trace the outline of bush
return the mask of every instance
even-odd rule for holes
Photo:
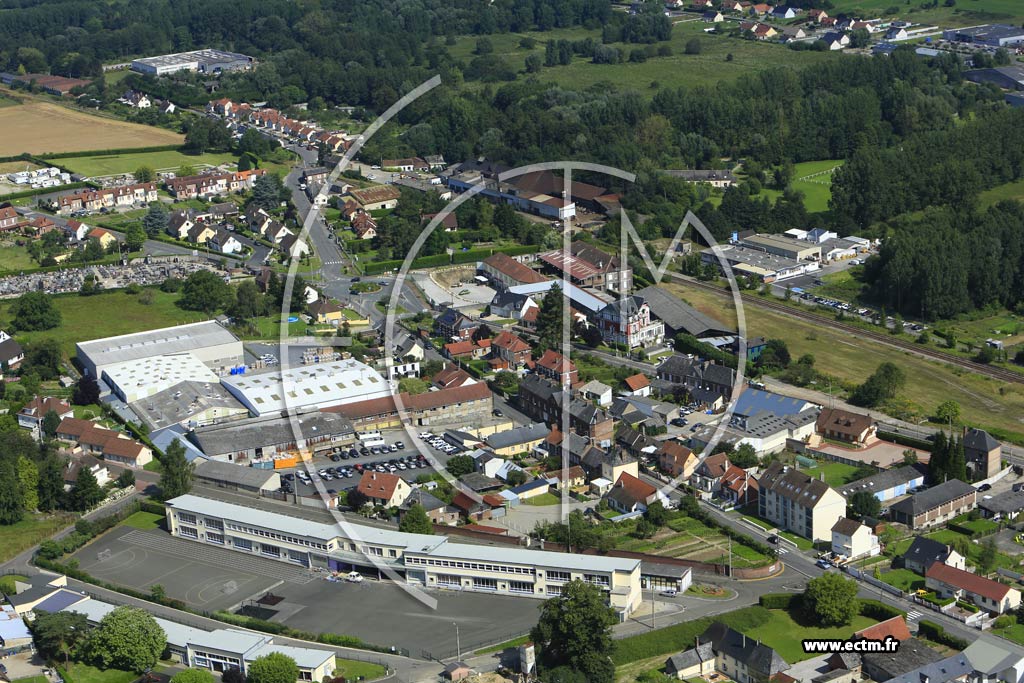
[[[967,648],[969,643],[965,640],[947,633],[942,626],[926,620],[920,620],[918,634],[934,642],[951,647],[956,650],[962,650]]]
[[[759,605],[767,609],[776,609],[787,610],[794,606],[795,601],[800,597],[798,594],[784,593],[780,594],[764,594],[759,597]]]
[[[906,612],[902,611],[897,608],[873,599],[860,599],[861,606],[860,614],[878,621],[883,621],[895,617],[906,617]]]

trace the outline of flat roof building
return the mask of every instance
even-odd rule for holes
[[[175,425],[186,427],[195,427],[207,425],[226,419],[247,417],[250,411],[220,384],[219,379],[215,382],[182,381],[156,393],[136,401],[130,406],[132,410],[153,432]]]
[[[217,372],[242,364],[244,357],[243,343],[232,333],[220,324],[212,320],[76,343],[77,356],[85,372],[96,379],[100,379],[104,370],[111,366],[157,356],[190,352],[209,368]]]
[[[393,392],[390,382],[369,366],[353,359],[287,369],[275,369],[264,372],[229,376],[222,378],[222,384],[255,416],[281,413],[306,409],[319,409],[390,396]]]
[[[204,49],[188,52],[169,54],[133,60],[129,66],[132,71],[156,76],[165,75],[182,71],[188,71],[212,74],[226,71],[247,70],[253,67],[256,61],[253,57],[238,53],[234,53],[216,49]]]
[[[194,382],[202,384],[217,384],[220,377],[190,352],[183,352],[171,354],[151,356],[109,366],[102,372],[102,378],[119,398],[126,403],[132,403],[141,399],[152,396],[183,382]]]
[[[706,249],[701,252],[702,263],[710,263],[721,268],[716,249],[736,273],[756,278],[765,282],[779,281],[798,276],[819,269],[819,263],[811,261],[801,261],[745,246],[728,244]]]
[[[640,603],[640,560],[525,549],[463,544],[450,541],[448,537],[407,533],[352,523],[344,525],[325,524],[255,508],[240,506],[194,495],[186,495],[167,501],[167,529],[175,536],[304,566],[339,571],[350,568],[389,568],[409,582],[431,588],[444,588],[541,598],[559,595],[564,584],[577,578],[604,588],[610,604],[624,621]]]
[[[799,240],[782,235],[758,234],[740,240],[741,245],[779,256],[799,261],[818,259],[821,251],[819,246],[803,240]]]
[[[948,41],[969,43],[997,48],[1012,45],[1016,45],[1024,42],[1024,29],[1016,26],[1005,24],[991,24],[947,30],[943,32],[943,38]]]
[[[225,461],[243,461],[251,459],[269,458],[280,453],[295,452],[301,453],[313,451],[319,443],[351,442],[355,439],[351,422],[342,416],[333,413],[311,412],[289,417],[269,416],[197,428],[189,434],[189,438],[207,458]]]

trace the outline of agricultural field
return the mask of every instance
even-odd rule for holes
[[[132,173],[142,165],[157,171],[176,171],[183,166],[191,166],[199,170],[205,167],[218,166],[222,164],[234,164],[238,158],[228,153],[209,153],[198,155],[190,155],[177,151],[148,152],[95,156],[74,157],[61,159],[61,164],[74,172],[89,176],[100,176]]]
[[[885,360],[897,362],[907,375],[906,409],[915,410],[922,416],[929,415],[939,403],[950,398],[961,404],[965,423],[1000,432],[1005,437],[1024,441],[1024,388],[961,370],[945,364],[932,361],[884,345],[752,306],[746,306],[745,311],[748,337],[760,336],[785,339],[793,358],[808,353],[813,354],[818,368],[835,378],[838,384],[854,385],[862,382]],[[693,289],[673,283],[662,283],[664,287],[706,314],[725,323],[735,325],[735,312],[726,298],[707,291]]]
[[[183,141],[183,135],[163,129],[95,116],[48,102],[36,101],[25,104],[0,108],[0,129],[5,133],[0,139],[0,156],[15,156],[26,152],[35,154],[179,144]]]
[[[643,539],[635,538],[632,534],[637,524],[632,520],[618,523],[603,533],[610,536],[614,547],[618,549],[711,563],[727,563],[729,559],[729,539],[716,528],[693,518],[679,515],[674,517],[652,537]],[[771,563],[771,558],[749,547],[732,542],[732,561],[734,566],[740,568],[759,567]]]
[[[941,27],[964,26],[988,23],[1009,23],[1019,25],[1024,21],[1024,5],[1017,0],[960,0],[951,7],[946,7],[944,2],[936,3],[935,7],[923,9],[914,4],[903,4],[889,0],[833,0],[830,14],[847,13],[867,18],[882,17],[891,17],[922,24],[937,25]],[[886,11],[890,8],[897,8],[898,12],[892,15]]]

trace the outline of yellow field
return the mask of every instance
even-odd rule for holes
[[[0,108],[0,156],[12,156],[27,152],[35,154],[179,144],[184,140],[182,135],[163,129],[94,116],[47,102],[33,102],[22,105]]]

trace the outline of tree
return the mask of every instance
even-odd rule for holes
[[[668,521],[668,513],[661,501],[656,501],[649,505],[644,513],[644,518],[646,519],[657,528],[664,526]]]
[[[937,407],[935,413],[935,418],[937,422],[944,424],[959,424],[961,417],[961,407],[959,403],[951,399],[942,402]]]
[[[257,658],[247,667],[248,683],[295,683],[299,675],[299,671],[294,659],[281,653],[275,652]]]
[[[634,532],[634,536],[641,539],[645,539],[654,536],[658,529],[655,525],[650,522],[647,518],[641,517],[636,526]]]
[[[87,405],[98,404],[100,397],[100,390],[97,381],[89,375],[82,375],[77,383],[73,392],[72,399],[73,403],[77,405]]]
[[[18,477],[18,481],[21,487],[23,498],[23,504],[26,511],[33,512],[39,507],[39,495],[38,491],[39,483],[39,474],[37,465],[34,461],[23,455],[17,458],[16,466]]]
[[[370,502],[368,496],[363,492],[357,488],[355,488],[348,491],[347,502],[352,509],[357,511],[363,508]]]
[[[130,469],[123,469],[115,480],[115,485],[119,488],[126,488],[134,486],[136,481],[135,473]]]
[[[884,362],[878,366],[875,372],[862,384],[856,388],[850,398],[851,402],[857,405],[869,407],[874,407],[894,398],[905,383],[906,379],[905,373],[898,367],[890,362]]]
[[[541,70],[543,61],[540,55],[536,53],[534,53],[527,56],[525,60],[525,69],[527,73],[537,73]]]
[[[102,669],[112,668],[136,672],[140,673],[155,666],[158,662],[167,645],[166,635],[154,618],[144,610],[127,606],[119,606],[102,618],[95,630],[90,634],[85,645],[86,656]]]
[[[850,46],[853,48],[865,48],[870,42],[870,34],[866,29],[860,28],[851,32],[850,37]]]
[[[538,312],[536,326],[538,337],[537,351],[561,348],[562,336],[563,311],[564,301],[560,285],[556,284],[550,288],[541,301]]]
[[[70,668],[70,656],[78,645],[84,641],[89,632],[86,616],[77,612],[56,611],[37,613],[31,624],[31,629],[35,646],[44,659],[48,661],[56,661],[60,658],[64,660],[65,668]]]
[[[246,683],[245,675],[238,669],[230,668],[221,675],[221,683]]]
[[[605,597],[599,587],[576,579],[565,585],[562,594],[543,603],[540,619],[529,635],[538,649],[538,659],[543,668],[552,669],[563,666],[582,674],[589,683],[611,683],[614,679],[614,666],[608,654],[614,647],[611,637],[611,628],[618,620],[613,610],[605,604]]]
[[[154,181],[156,176],[154,171],[151,167],[145,166],[140,166],[134,171],[134,176],[137,183],[148,183]]]
[[[849,506],[853,513],[860,517],[870,517],[877,518],[880,512],[880,502],[876,496],[869,491],[858,491],[851,497]]]
[[[701,53],[702,49],[702,45],[700,40],[696,38],[691,38],[693,39],[688,40],[685,46],[684,50],[685,54],[690,55],[697,55]]]
[[[266,308],[265,298],[253,280],[245,280],[235,288],[235,299],[228,309],[228,314],[238,322],[250,322],[257,317],[263,314]]]
[[[802,604],[808,615],[815,623],[826,627],[847,625],[859,614],[860,604],[857,598],[858,587],[855,581],[847,579],[838,573],[830,572],[809,581],[803,595]]]
[[[13,524],[20,521],[23,517],[24,511],[24,498],[14,462],[10,458],[0,459],[0,526]]]
[[[137,252],[142,250],[148,237],[146,230],[141,224],[133,223],[126,228],[125,235],[125,245],[128,252]]]
[[[103,492],[94,474],[89,467],[83,465],[80,468],[73,486],[69,493],[69,501],[71,508],[77,511],[86,511],[100,502],[104,496]]]
[[[41,291],[31,291],[23,294],[15,301],[10,310],[12,327],[20,332],[39,331],[51,329],[57,327],[61,324],[61,315],[54,305],[50,296]]]
[[[475,462],[471,456],[463,454],[457,455],[449,459],[447,463],[446,468],[455,478],[471,472],[475,471]]]
[[[427,515],[423,506],[419,503],[414,503],[404,515],[401,520],[399,526],[399,530],[403,532],[432,535],[434,533],[432,523]]]
[[[518,486],[526,483],[528,479],[527,474],[522,469],[515,469],[507,473],[506,482],[509,486]]]
[[[155,601],[159,602],[167,598],[166,591],[162,584],[153,584],[150,588],[150,595]]]
[[[987,574],[994,570],[998,556],[997,549],[993,538],[989,538],[983,543],[981,551],[978,556],[978,566],[982,574]]]
[[[157,201],[151,203],[147,212],[142,221],[142,226],[146,234],[150,237],[154,238],[165,232],[168,226],[169,216],[167,210],[162,202]]]
[[[230,287],[219,275],[207,270],[200,270],[191,274],[185,281],[182,287],[182,294],[177,305],[185,309],[213,313],[223,308],[229,300],[232,292]]]
[[[729,460],[736,466],[744,469],[756,466],[758,462],[756,451],[752,444],[748,443],[741,443],[734,451]]]
[[[43,419],[41,424],[43,433],[49,438],[54,438],[61,420],[60,416],[54,410],[50,410],[46,414]]]
[[[281,201],[282,187],[280,180],[275,174],[269,173],[257,178],[254,183],[252,193],[251,204],[268,211],[272,210],[278,207]]]
[[[37,467],[38,473],[38,509],[44,512],[49,512],[58,508],[64,496],[63,464],[55,455],[45,458]]]
[[[163,500],[167,500],[187,494],[191,490],[194,474],[194,463],[189,463],[185,456],[185,449],[176,438],[168,447],[160,460],[162,471],[158,485],[160,489]]]
[[[215,683],[215,678],[209,670],[205,669],[186,669],[177,673],[170,679],[170,683]]]

